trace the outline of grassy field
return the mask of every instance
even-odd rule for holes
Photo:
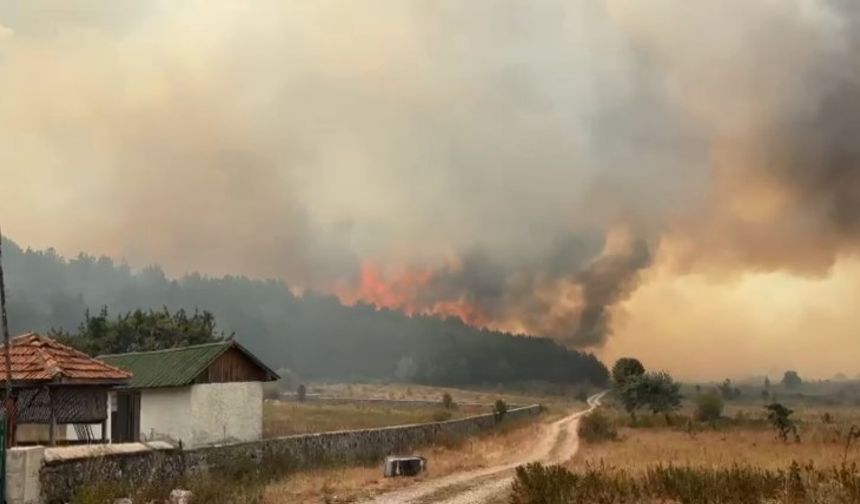
[[[308,395],[321,397],[355,399],[369,399],[395,401],[431,401],[437,404],[425,406],[364,403],[357,401],[353,404],[334,404],[310,400],[306,402],[267,400],[264,405],[264,437],[271,437],[340,430],[370,428],[448,420],[467,416],[490,413],[496,400],[501,399],[510,405],[524,405],[540,403],[555,411],[566,411],[585,407],[584,396],[589,392],[584,389],[569,389],[541,385],[530,392],[525,384],[521,390],[485,389],[468,390],[407,384],[385,383],[314,383],[307,386]],[[442,396],[447,393],[451,395],[456,407],[452,409],[445,409],[442,405]]]
[[[601,408],[596,416],[581,423],[581,436],[584,440],[576,457],[562,467],[535,466],[522,468],[508,501],[517,504],[545,503],[570,504],[591,502],[632,503],[855,503],[860,501],[860,439],[850,436],[853,426],[860,426],[860,408],[839,403],[827,407],[817,400],[789,403],[796,410],[792,417],[797,427],[798,439],[781,440],[767,418],[763,403],[741,401],[728,404],[721,419],[711,422],[695,422],[689,403],[668,422],[664,416],[641,415],[634,423],[625,413],[611,407]],[[583,428],[596,425],[603,436],[587,436]]]
[[[466,389],[392,383],[313,383],[308,386],[308,393],[332,397],[376,399],[441,401],[442,394],[449,393],[456,403],[468,403],[491,404],[500,398],[509,404],[525,405],[537,403],[565,408],[584,405],[586,397],[595,391],[590,388],[544,384],[531,384],[509,385],[502,387],[478,387]]]
[[[353,429],[361,429],[446,420],[490,412],[490,408],[461,406],[448,410],[444,409],[441,404],[437,407],[398,407],[370,404],[349,404],[345,405],[308,402],[302,403],[291,401],[273,401],[267,400],[264,404],[264,437],[274,437],[319,432]]]
[[[518,423],[513,422],[497,430],[455,443],[435,445],[416,450],[415,454],[425,456],[430,461],[427,472],[416,478],[383,478],[381,466],[341,468],[302,472],[268,484],[262,492],[262,502],[266,504],[297,503],[319,503],[352,502],[423,480],[440,477],[459,471],[477,469],[507,462],[517,455],[518,451],[527,448],[545,425],[545,422]]]
[[[855,442],[846,448],[847,435],[853,425],[860,425],[860,408],[846,407],[798,409],[794,416],[801,442],[779,440],[766,418],[764,407],[744,406],[726,408],[726,417],[712,424],[689,422],[686,412],[674,417],[673,425],[668,425],[662,416],[644,416],[632,427],[629,418],[616,411],[609,410],[608,414],[618,429],[618,440],[613,442],[585,443],[578,457],[568,465],[575,470],[600,464],[637,472],[655,464],[700,465],[714,467],[727,467],[733,465],[747,465],[770,469],[784,468],[795,461],[802,464],[813,463],[816,467],[831,468],[840,465],[843,461],[860,463],[860,446]]]

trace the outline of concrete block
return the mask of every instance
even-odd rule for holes
[[[21,447],[12,448],[7,451],[7,462],[6,500],[8,504],[40,504],[42,501],[40,479],[40,472],[44,463],[44,454],[45,448],[41,446]]]

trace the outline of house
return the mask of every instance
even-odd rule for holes
[[[242,346],[233,340],[166,350],[99,356],[104,362],[131,372],[132,377],[126,386],[112,392],[110,401],[109,438],[113,443],[158,440],[164,440],[190,447],[212,444],[259,440],[262,436],[263,383],[278,380],[278,375]]]
[[[75,425],[82,434],[78,437],[90,442],[95,440],[91,433],[93,425],[105,432],[102,427],[107,421],[108,390],[128,383],[131,377],[129,372],[110,365],[47,337],[34,333],[29,333],[15,338],[10,342],[9,353],[12,393],[15,403],[15,418],[9,423],[11,444],[45,444],[54,445],[65,440],[66,425]],[[0,351],[0,385],[6,381],[5,351]]]

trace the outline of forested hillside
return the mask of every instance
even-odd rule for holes
[[[60,329],[75,332],[88,309],[97,314],[105,306],[113,317],[139,309],[206,310],[214,314],[220,331],[236,334],[236,338],[276,368],[288,368],[304,378],[332,378],[397,379],[436,384],[490,383],[535,380],[564,383],[587,381],[602,385],[608,379],[607,369],[593,355],[565,349],[548,339],[523,337],[472,328],[455,319],[413,317],[364,305],[345,307],[334,297],[309,294],[297,298],[283,282],[250,280],[242,277],[211,278],[195,274],[174,280],[167,278],[158,266],[135,271],[106,257],[99,258],[83,255],[67,260],[54,252],[25,250],[9,240],[3,242],[11,329],[16,333]]]

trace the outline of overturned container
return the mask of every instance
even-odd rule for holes
[[[384,465],[384,477],[415,476],[426,470],[427,463],[425,457],[415,456],[390,456],[385,458]]]

